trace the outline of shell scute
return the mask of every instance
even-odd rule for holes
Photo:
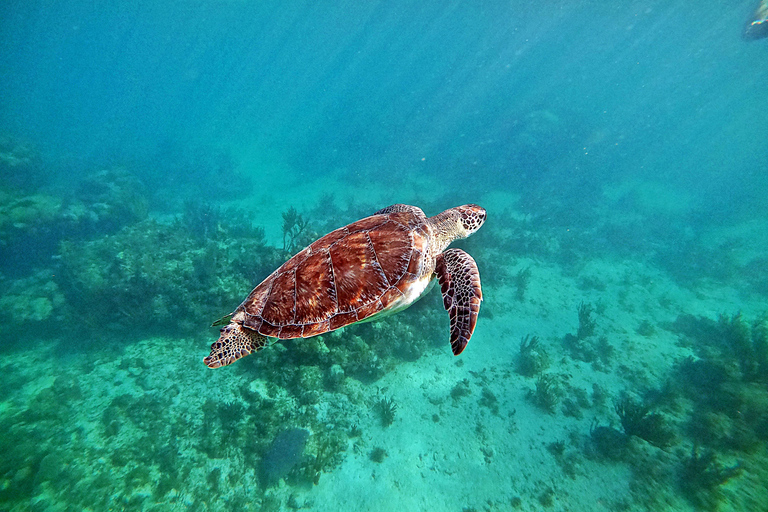
[[[334,330],[340,327],[356,322],[358,319],[358,313],[356,310],[352,310],[353,311],[339,313],[335,315],[329,319],[329,329]]]
[[[269,296],[276,275],[274,273],[269,276],[248,295],[239,308],[245,311],[248,316],[260,317],[264,306]]]
[[[383,310],[384,306],[380,300],[378,300],[367,304],[361,307],[358,312],[358,316],[361,318],[366,318]]]
[[[296,324],[303,325],[326,321],[337,308],[337,300],[330,255],[328,250],[319,250],[318,252],[314,252],[303,261],[297,268],[295,286],[296,308]]]
[[[396,300],[403,298],[406,295],[397,287],[393,286],[387,290],[381,298],[380,300],[383,305],[389,304]]]
[[[292,324],[290,325],[286,325],[281,327],[278,337],[282,339],[287,339],[299,337],[302,335],[303,327],[304,326]]]
[[[369,240],[367,232],[357,232],[349,235],[330,248],[339,313],[356,310],[372,301],[377,299],[389,288],[389,284],[377,260]]]
[[[370,232],[369,235],[377,260],[389,284],[392,285],[400,278],[407,267],[411,256],[413,243],[410,234],[402,225],[398,224],[392,223],[392,229],[385,231],[382,230]]]
[[[383,310],[396,299],[401,299],[408,287],[421,272],[421,259],[427,243],[423,220],[406,211],[371,216],[334,231],[316,241],[288,261],[254,289],[237,310],[244,312],[243,325],[263,335],[282,338],[311,337],[358,321]]]
[[[314,323],[312,324],[308,324],[303,327],[302,336],[304,338],[322,334],[331,330],[330,327],[329,321],[326,320],[325,322]]]
[[[264,305],[261,316],[265,321],[278,326],[294,323],[295,313],[295,287],[296,275],[295,271],[281,272],[276,276],[272,285],[272,290]],[[269,335],[260,329],[261,334]]]
[[[380,229],[382,225],[389,221],[389,217],[386,215],[374,215],[360,220],[346,227],[349,233],[368,232]]]
[[[331,246],[349,234],[349,231],[347,227],[343,227],[335,230],[310,244],[309,248],[312,252],[326,250]]]
[[[420,217],[416,216],[409,212],[396,212],[388,215],[389,220],[396,222],[406,227],[407,231],[410,231],[422,227],[425,219]]]
[[[295,271],[297,267],[303,263],[313,252],[310,247],[306,247],[287,261],[278,269],[278,273],[282,274]]]
[[[261,334],[265,336],[279,337],[281,326],[276,326],[271,324],[266,321],[263,321],[258,331]]]
[[[421,261],[422,255],[421,251],[415,250],[411,253],[411,256],[407,267],[406,272],[414,276],[418,276],[421,271]]]
[[[259,316],[250,315],[246,313],[245,318],[243,322],[243,326],[257,332],[260,332],[261,325],[263,324],[263,319]]]

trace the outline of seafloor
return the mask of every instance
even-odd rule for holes
[[[54,195],[2,195],[4,240],[51,251],[49,257],[3,274],[0,427],[0,511],[146,510],[243,511],[249,510],[512,511],[766,510],[768,473],[768,327],[765,314],[768,285],[755,266],[767,227],[752,220],[708,227],[692,237],[676,211],[645,199],[658,196],[649,183],[605,190],[598,200],[572,204],[554,200],[537,216],[522,208],[527,198],[492,187],[458,188],[421,176],[398,184],[397,193],[339,179],[261,182],[266,190],[289,190],[291,195],[255,194],[235,205],[192,205],[159,215],[137,197],[125,170],[95,176],[78,203],[58,201]],[[259,280],[305,240],[396,201],[421,205],[429,216],[461,202],[476,202],[488,209],[488,223],[473,238],[457,244],[475,256],[482,274],[485,298],[474,337],[461,357],[450,355],[447,320],[437,290],[400,315],[307,340],[281,342],[223,369],[210,370],[201,363],[217,333],[209,323],[234,308]],[[52,242],[49,223],[70,234]]]

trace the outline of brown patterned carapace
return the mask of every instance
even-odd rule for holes
[[[421,272],[421,258],[428,240],[422,229],[410,227],[402,212],[388,215],[376,215],[351,224],[324,236],[296,255],[261,283],[240,306],[244,314],[243,326],[265,335],[284,339],[318,335],[366,318],[382,310],[394,300],[402,296],[405,289]]]
[[[473,204],[451,209],[428,219],[419,208],[406,205],[393,205],[370,216],[329,233],[294,256],[259,284],[235,311],[205,362],[210,367],[224,366],[266,345],[265,336],[283,339],[312,337],[366,319],[378,313],[402,309],[416,300],[435,276],[439,277],[445,305],[451,316],[451,344],[456,355],[461,352],[472,334],[482,296],[477,268],[473,259],[458,249],[442,252],[455,239],[465,237],[478,229],[485,220],[485,210]]]

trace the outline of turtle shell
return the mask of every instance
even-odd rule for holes
[[[370,216],[334,231],[319,239],[287,261],[254,289],[236,311],[244,313],[243,326],[266,336],[284,339],[315,336],[367,318],[395,305],[406,294],[407,288],[423,274],[423,256],[427,249],[429,237],[425,217],[411,212],[396,212]]]

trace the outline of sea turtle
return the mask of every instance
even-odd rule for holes
[[[210,355],[204,359],[205,365],[215,368],[227,365],[266,346],[268,337],[283,339],[305,338],[325,333],[350,324],[398,312],[411,305],[432,286],[435,276],[440,284],[444,306],[450,315],[450,343],[455,356],[462,352],[473,334],[482,297],[479,273],[474,258],[460,249],[445,249],[456,239],[465,238],[479,229],[487,218],[485,208],[472,204],[454,207],[428,219],[419,207],[396,203],[370,216],[333,231],[317,240],[287,261],[254,289],[233,313],[216,322],[214,326],[226,324],[220,331],[220,337],[211,347]]]

